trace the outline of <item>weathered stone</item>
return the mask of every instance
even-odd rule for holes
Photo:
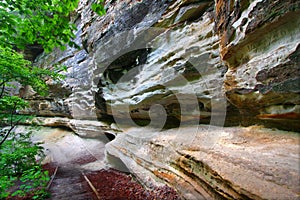
[[[71,130],[76,134],[82,137],[90,138],[94,138],[103,137],[103,135],[107,134],[116,135],[121,131],[117,126],[113,125],[111,126],[103,122],[88,120],[80,120],[65,118],[55,117],[51,118],[43,117],[36,117],[34,118],[29,120],[23,123],[26,124],[32,124],[41,126],[54,127],[63,127],[67,129]]]
[[[120,158],[126,165],[130,171],[146,184],[151,185],[151,179],[154,183],[162,181],[165,181],[176,188],[179,193],[186,199],[210,199],[214,198],[239,199],[298,199],[300,190],[299,184],[300,176],[299,155],[300,139],[297,133],[272,130],[260,127],[238,128],[225,128],[201,125],[203,126],[181,128],[180,130],[176,129],[172,129],[160,132],[153,129],[142,128],[130,129],[123,134],[119,134],[114,141],[106,144],[106,149],[108,153]]]
[[[81,168],[81,170],[98,170],[107,167],[105,163],[105,159],[104,148],[105,144],[110,141],[104,135],[100,136],[96,139],[86,138],[82,138],[76,135],[74,135],[72,131],[64,129],[59,128],[45,127],[40,127],[35,129],[21,126],[19,126],[14,130],[17,132],[32,131],[32,136],[31,138],[33,142],[43,142],[44,151],[47,157],[43,161],[43,163],[49,163],[51,162],[60,167],[65,166],[71,168]],[[85,158],[89,158],[91,160],[89,164],[81,165],[79,163],[87,159]]]
[[[54,83],[49,79],[50,95],[43,98],[28,90],[24,97],[34,105],[29,111],[38,115],[51,116],[64,116],[74,119],[60,118],[43,118],[35,123],[46,126],[61,126],[69,128],[80,136],[96,138],[106,134],[115,139],[106,145],[108,162],[114,166],[133,173],[143,182],[149,186],[167,183],[175,188],[185,199],[216,199],[220,198],[237,199],[299,199],[299,134],[256,127],[245,128],[239,127],[221,128],[224,124],[228,126],[261,124],[282,129],[300,131],[299,63],[299,54],[300,50],[299,1],[284,1],[254,0],[226,1],[222,0],[210,1],[187,0],[181,1],[121,0],[105,2],[106,15],[99,17],[90,8],[92,1],[82,0],[76,13],[72,17],[78,28],[74,41],[79,45],[80,49],[68,48],[63,52],[56,50],[49,54],[44,54],[36,61],[38,65],[52,69],[55,64],[67,65],[66,79],[59,83]],[[200,122],[219,126],[197,126]],[[160,128],[178,127],[159,132]],[[148,128],[135,128],[139,125],[148,125]]]
[[[22,114],[27,114],[52,117],[58,116],[63,117],[71,117],[70,113],[69,108],[65,103],[63,99],[57,98],[53,99],[35,99],[29,100],[29,107],[26,109],[19,112]]]
[[[226,95],[230,102],[236,106],[244,116],[244,124],[263,123],[266,125],[291,130],[299,130],[299,118],[300,114],[298,109],[291,110],[290,107],[297,107],[300,102],[299,87],[300,63],[298,58],[300,41],[299,24],[300,5],[298,1],[271,1],[263,0],[250,2],[246,1],[236,1],[234,5],[221,0],[216,3],[216,24],[220,37],[221,56],[230,69],[226,72],[225,85]],[[281,110],[270,109],[277,107]],[[279,119],[282,123],[277,123]],[[286,111],[283,107],[287,107]],[[276,117],[276,121],[272,120]]]
[[[95,63],[102,67],[93,73],[97,74],[99,70],[100,82],[97,87],[101,87],[96,94],[96,105],[100,112],[103,116],[112,115],[116,118],[127,119],[129,116],[134,119],[150,120],[149,111],[152,105],[157,104],[162,105],[168,114],[168,117],[173,117],[183,121],[195,120],[202,118],[210,118],[212,109],[212,99],[226,104],[225,96],[222,97],[222,79],[226,68],[223,66],[218,57],[218,38],[213,32],[214,25],[211,13],[207,13],[202,16],[203,20],[199,23],[195,23],[169,31],[165,29],[153,29],[137,32],[128,32],[128,34],[117,36],[111,38],[105,37],[106,41],[105,46],[94,53]],[[141,54],[131,53],[142,48],[147,48],[146,60],[140,61]],[[226,110],[226,105],[220,109],[219,115],[225,115],[221,112]],[[150,35],[151,37],[145,41],[140,39]],[[156,34],[152,34],[156,30],[164,33]],[[196,111],[199,104],[201,113]],[[124,57],[128,60],[126,62],[122,61]],[[189,108],[190,111],[186,111],[184,107]],[[127,38],[131,38],[129,45]],[[115,50],[116,45],[121,47]]]
[[[203,14],[207,9],[212,2],[210,1],[205,1],[207,2],[202,2],[199,4],[200,3],[185,6],[185,7],[180,8],[179,12],[178,13],[174,22],[176,23],[181,22],[188,21],[192,21],[197,19],[203,15]]]

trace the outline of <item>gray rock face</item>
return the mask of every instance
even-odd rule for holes
[[[291,130],[299,130],[299,59],[297,59],[299,52],[299,20],[296,16],[299,11],[299,4],[295,2],[277,1],[270,4],[266,1],[240,2],[231,5],[221,0],[216,2],[210,1],[159,1],[112,1],[106,3],[107,13],[103,18],[90,11],[90,1],[81,1],[74,20],[78,26],[75,42],[80,46],[81,50],[69,48],[65,52],[56,51],[39,59],[38,64],[48,67],[58,63],[68,66],[67,79],[61,84],[53,83],[51,99],[39,100],[35,101],[32,111],[44,116],[66,116],[78,119],[92,120],[114,118],[126,124],[134,125],[134,121],[146,124],[154,118],[149,112],[156,116],[162,116],[158,121],[166,121],[167,125],[173,127],[186,122],[193,124],[204,123],[230,126],[240,124],[246,125],[257,124]],[[156,103],[160,105],[162,111],[157,111]],[[65,91],[62,98],[59,91]],[[41,107],[52,111],[42,110]]]
[[[299,131],[300,108],[299,81],[299,47],[300,35],[299,22],[300,6],[298,1],[270,1],[266,0],[244,1],[229,1],[219,0],[213,1],[179,0],[171,1],[131,0],[106,1],[105,6],[108,14],[100,17],[90,10],[91,1],[81,0],[77,12],[73,17],[78,29],[74,40],[81,49],[68,48],[63,52],[56,50],[49,54],[43,54],[35,61],[38,65],[52,69],[55,64],[67,65],[66,79],[59,83],[48,80],[50,87],[50,95],[45,98],[39,97],[29,90],[24,95],[33,106],[23,113],[34,113],[41,116],[55,118],[42,118],[37,123],[46,126],[65,126],[82,136],[95,138],[99,134],[109,134],[116,135],[116,139],[106,145],[108,161],[131,171],[142,181],[155,184],[166,183],[176,188],[185,199],[231,198],[236,199],[248,198],[257,199],[297,199],[299,195],[299,136],[289,132],[271,130],[262,128],[242,128],[235,125],[249,126],[255,124],[286,130]],[[197,127],[199,123],[211,125]],[[236,127],[220,128],[225,125]],[[160,131],[171,127],[176,129]],[[149,125],[143,128],[138,125]]]
[[[167,117],[172,117],[182,121],[187,121],[193,119],[198,119],[196,123],[198,125],[199,117],[210,118],[212,107],[211,103],[212,99],[226,104],[226,99],[222,94],[223,75],[226,68],[220,63],[218,47],[218,36],[205,38],[213,32],[213,25],[212,20],[207,14],[201,23],[194,23],[182,27],[177,30],[171,31],[153,28],[145,31],[139,34],[145,37],[151,34],[155,31],[165,31],[143,45],[140,38],[129,32],[128,35],[135,37],[138,44],[130,46],[126,49],[121,49],[117,54],[126,53],[110,63],[101,75],[100,83],[103,87],[97,93],[96,99],[101,99],[102,101],[96,101],[101,112],[105,114],[112,115],[116,118],[125,119],[131,118],[136,119],[151,119],[148,112],[154,104],[158,104],[165,108]],[[105,62],[105,56],[101,55],[111,51],[101,49],[100,52],[96,51],[95,55],[97,55],[95,62],[100,64]],[[121,44],[128,42],[121,37]],[[226,105],[224,105],[224,110],[226,110]],[[219,114],[223,114],[221,109]],[[144,51],[139,50],[143,47]],[[188,34],[184,33],[189,30]]]

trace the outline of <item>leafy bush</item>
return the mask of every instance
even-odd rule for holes
[[[5,198],[9,196],[25,196],[32,193],[34,199],[40,199],[48,195],[45,189],[49,179],[48,172],[42,170],[41,163],[37,161],[37,157],[42,158],[44,154],[43,153],[43,147],[40,146],[40,143],[35,143],[31,142],[30,137],[32,132],[14,134],[13,131],[10,135],[11,137],[6,140],[0,147],[0,198]],[[16,184],[18,186],[13,189],[10,187]]]

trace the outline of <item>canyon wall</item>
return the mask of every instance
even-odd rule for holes
[[[121,160],[131,172],[150,188],[152,184],[167,183],[174,187],[185,199],[217,198],[252,199],[287,198],[294,199],[299,198],[299,135],[288,131],[300,132],[300,73],[300,2],[292,0],[279,0],[275,1],[263,0],[176,0],[172,1],[134,0],[113,0],[105,2],[106,16],[99,16],[90,9],[92,1],[81,0],[78,9],[71,17],[78,27],[75,40],[80,49],[68,47],[66,51],[56,50],[49,54],[42,54],[36,60],[36,64],[42,67],[53,68],[55,64],[67,65],[67,71],[60,72],[66,75],[66,79],[60,82],[47,81],[50,87],[50,94],[46,98],[38,96],[27,87],[25,97],[30,100],[31,108],[22,112],[35,114],[41,117],[35,123],[51,126],[67,126],[80,135],[92,137],[105,133],[115,135],[116,139],[107,144],[108,161],[115,165]],[[281,130],[272,130],[266,128],[276,128]]]

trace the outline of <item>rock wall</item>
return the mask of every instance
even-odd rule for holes
[[[63,52],[56,50],[49,54],[42,54],[35,62],[42,67],[53,68],[55,64],[67,65],[67,72],[60,72],[66,75],[66,79],[59,83],[47,80],[50,86],[50,95],[45,98],[37,96],[28,88],[25,96],[31,103],[32,107],[25,112],[43,116],[38,123],[48,126],[67,126],[77,133],[84,136],[106,133],[117,135],[116,139],[107,145],[108,156],[120,158],[127,168],[150,187],[152,183],[157,184],[161,181],[175,187],[185,199],[220,198],[246,198],[263,199],[287,197],[295,200],[299,194],[299,173],[294,166],[299,166],[299,159],[296,152],[299,148],[299,135],[291,135],[287,132],[277,131],[282,137],[272,136],[278,134],[268,129],[258,129],[241,136],[247,129],[235,126],[261,125],[262,126],[300,132],[300,97],[299,93],[300,45],[300,2],[292,0],[234,0],[179,0],[170,1],[134,0],[105,1],[106,15],[100,17],[90,10],[91,1],[81,0],[78,9],[72,17],[78,28],[74,41],[81,47],[77,49],[69,47]],[[286,151],[287,166],[279,151]],[[203,124],[208,124],[211,129],[203,132]],[[158,130],[172,128],[170,132],[158,132]],[[68,117],[69,119],[54,118],[49,121],[48,117]],[[265,136],[260,136],[261,130],[270,133]],[[206,146],[202,146],[205,139],[209,140]],[[158,155],[168,155],[166,160]],[[213,134],[206,139],[207,133]],[[133,127],[142,131],[134,131]]]
[[[73,18],[78,27],[75,41],[81,49],[68,48],[64,53],[57,50],[50,54],[41,56],[38,60],[38,64],[44,67],[50,67],[57,63],[68,66],[67,79],[62,83],[50,83],[52,94],[45,99],[38,98],[32,99],[32,112],[45,116],[63,116],[79,119],[98,119],[105,120],[110,117],[118,118],[133,125],[132,119],[146,125],[151,119],[149,112],[152,106],[154,115],[158,108],[152,105],[158,104],[163,107],[166,124],[173,127],[185,122],[196,124],[201,123],[230,126],[242,124],[246,126],[256,124],[288,130],[299,131],[299,58],[299,1],[219,1],[110,1],[106,2],[107,15],[100,17],[90,10],[91,1],[81,1],[78,9]]]
[[[246,117],[248,124],[259,119],[265,122],[275,122],[270,126],[274,126],[288,129],[294,127],[294,130],[299,130],[299,90],[300,60],[299,62],[300,21],[298,17],[300,5],[300,1],[234,1],[217,1],[216,8],[216,13],[217,17],[216,24],[218,33],[221,37],[220,44],[221,58],[225,61],[228,68],[224,84],[226,95],[230,102],[238,108],[242,114]]]
[[[106,145],[107,151],[113,155],[119,157],[134,174],[143,182],[151,188],[151,184],[163,181],[173,186],[184,199],[192,200],[207,199],[298,199],[300,190],[298,183],[300,179],[299,162],[299,135],[294,133],[293,134],[282,131],[276,131],[260,127],[250,127],[246,128],[234,127],[228,127],[191,126],[181,128],[181,130],[171,129],[162,132],[146,128],[133,128],[128,130],[123,134],[118,135],[116,139]]]

